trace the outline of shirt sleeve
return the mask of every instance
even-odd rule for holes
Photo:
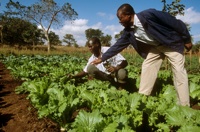
[[[88,60],[87,64],[86,65],[83,70],[84,72],[88,73],[87,70],[88,65],[94,60],[93,58],[93,54]]]
[[[121,51],[127,47],[128,47],[131,42],[130,41],[130,33],[128,32],[124,32],[121,37],[121,38],[117,40],[117,42],[108,49],[102,56],[102,61],[104,61],[116,55],[121,52]]]
[[[116,67],[117,66],[121,64],[123,60],[126,60],[122,55],[118,53],[118,54],[107,60],[112,62],[110,62],[111,65]]]
[[[92,55],[88,60],[87,64],[86,65],[83,70],[84,72],[88,73],[87,69],[88,65],[90,65],[92,61],[93,61],[98,58],[94,57],[94,55]],[[109,71],[108,73],[105,67],[104,68],[103,61],[102,63],[95,65],[100,71],[104,72],[109,74]]]

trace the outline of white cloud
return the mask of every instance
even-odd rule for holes
[[[103,12],[98,12],[97,15],[105,19],[109,20],[113,20],[116,16],[112,14],[107,14]]]
[[[121,31],[123,28],[119,23],[119,25],[115,26],[117,25],[110,25],[106,26],[104,30],[107,31],[116,32],[116,30],[118,34],[120,29]]]
[[[91,26],[90,27],[90,28],[95,29],[100,29],[101,31],[102,27],[103,27],[101,22],[99,22]]]
[[[106,16],[106,13],[100,12],[98,12],[97,15],[102,17]]]
[[[199,41],[200,41],[200,34],[196,34],[198,35],[194,35],[192,36],[194,40]]]
[[[54,32],[58,35],[59,35],[60,40],[62,40],[64,35],[67,34],[72,34],[77,42],[78,45],[80,46],[84,46],[86,42],[85,31],[86,30],[90,28],[94,29],[98,29],[102,31],[104,34],[105,35],[111,35],[113,39],[111,43],[113,44],[115,41],[114,36],[122,30],[122,26],[120,24],[116,25],[109,25],[104,27],[102,23],[100,22],[97,23],[93,25],[88,25],[88,20],[84,19],[78,19],[73,22],[73,23],[70,21],[65,21],[64,25],[61,28],[57,29],[50,29]]]
[[[80,46],[84,46],[86,41],[85,34],[85,30],[86,30],[90,27],[86,24],[88,24],[88,20],[84,19],[78,19],[73,22],[69,21],[65,21],[64,25],[61,28],[57,29],[52,29],[52,31],[59,35],[60,40],[62,40],[64,35],[67,34],[72,34],[77,42]]]
[[[109,20],[113,20],[116,16],[116,15],[109,14],[108,17]]]
[[[123,31],[123,27],[119,24],[117,25],[109,25],[104,28],[103,31],[105,35],[107,34],[112,36],[112,38],[111,45],[115,43],[116,42],[115,37],[116,33],[117,35],[122,29]]]
[[[186,8],[184,16],[180,15],[177,15],[177,18],[180,19],[185,22],[189,24],[195,24],[200,23],[200,12],[195,11],[193,7],[191,7],[187,9]]]
[[[192,7],[191,7],[187,9],[186,8],[184,16],[177,15],[177,18],[182,20],[184,22],[190,25],[191,27],[191,33],[194,40],[194,42],[200,41],[200,34],[198,28],[200,25],[200,12],[194,11],[196,10]]]

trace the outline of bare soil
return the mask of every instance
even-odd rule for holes
[[[17,94],[15,93],[15,89],[16,87],[21,85],[23,81],[13,79],[9,72],[4,65],[0,62],[0,132],[58,132],[60,131],[60,127],[54,122],[48,118],[38,119],[37,111],[33,108],[29,100],[26,99],[27,95],[23,94]]]

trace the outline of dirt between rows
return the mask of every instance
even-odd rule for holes
[[[17,94],[15,93],[15,89],[16,87],[21,85],[22,81],[17,80],[13,79],[9,72],[4,65],[0,62],[0,132],[59,132],[60,130],[59,126],[54,122],[51,120],[47,118],[42,119],[38,119],[37,112],[31,105],[29,100],[26,99],[27,95],[23,94]]]

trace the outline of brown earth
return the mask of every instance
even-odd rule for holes
[[[16,87],[21,85],[22,81],[17,80],[13,79],[9,72],[1,62],[0,63],[0,132],[59,132],[60,130],[59,126],[48,118],[40,119],[38,119],[37,112],[31,105],[29,100],[25,99],[27,95],[23,94],[17,94],[15,93],[15,89]]]

